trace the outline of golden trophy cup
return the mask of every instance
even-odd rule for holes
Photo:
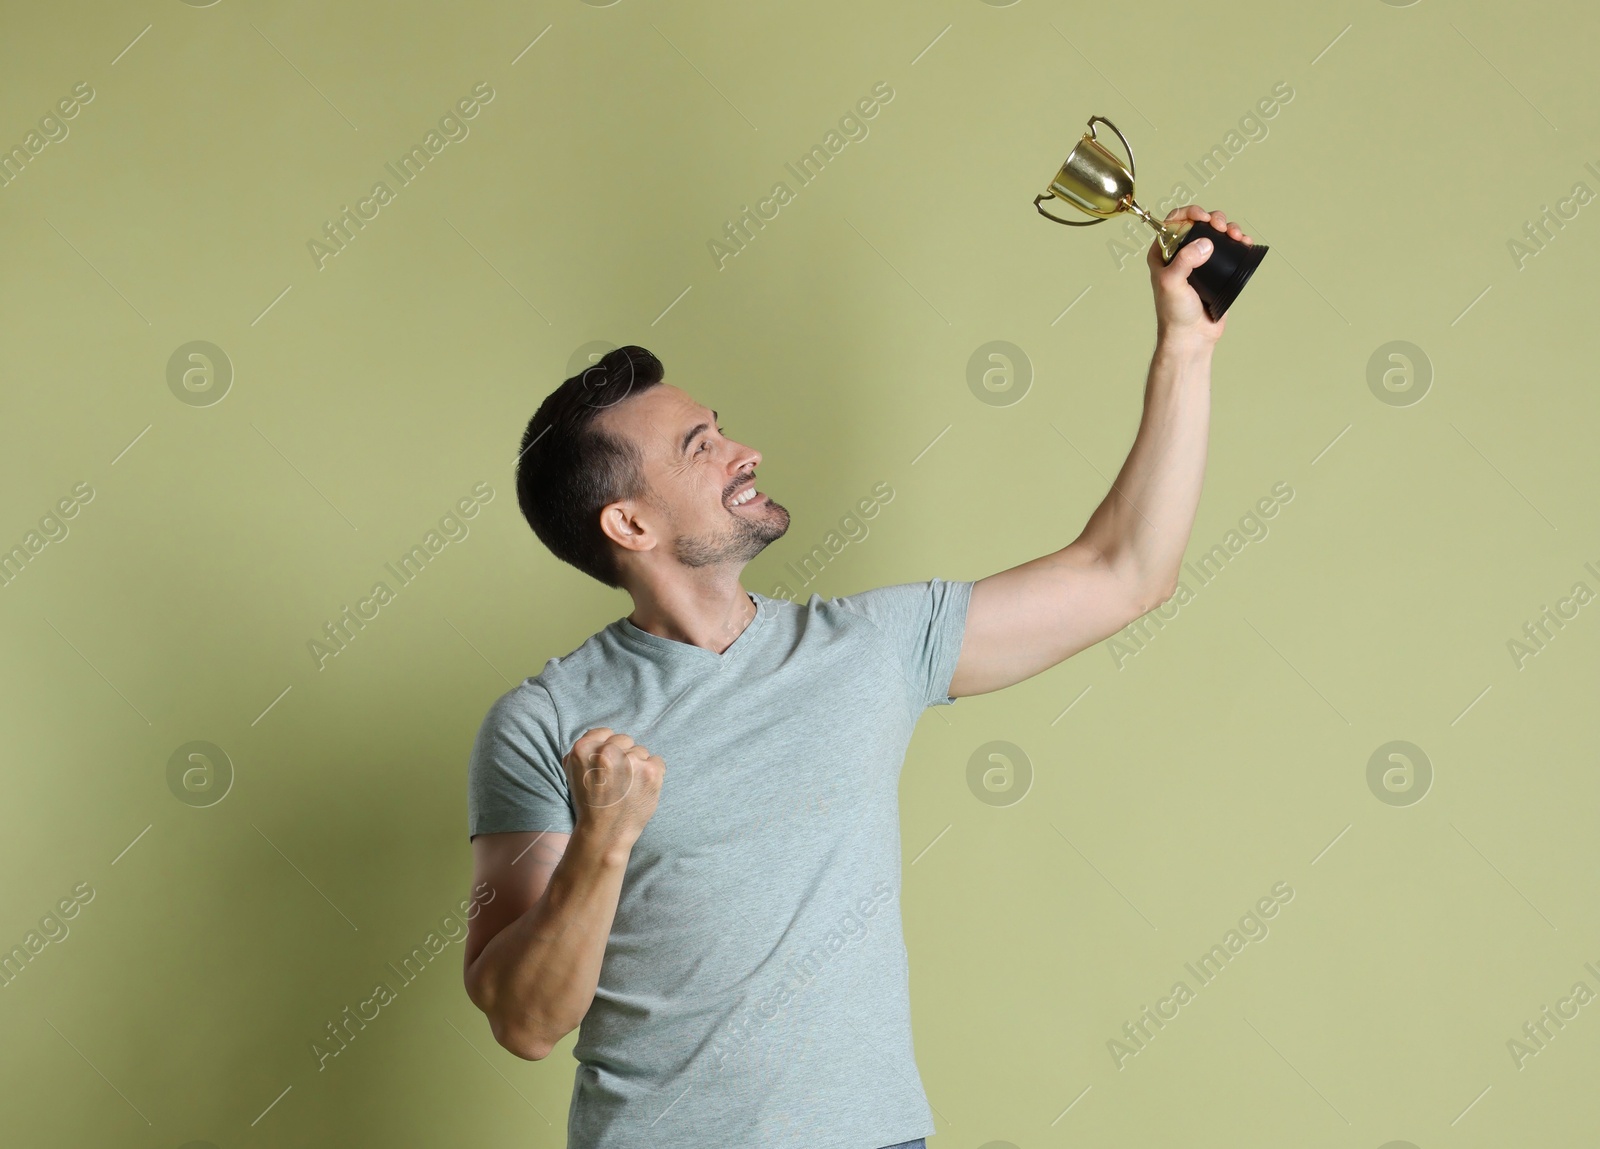
[[[1213,322],[1219,320],[1245,285],[1269,249],[1264,244],[1246,244],[1204,223],[1185,219],[1170,226],[1154,217],[1134,200],[1135,163],[1131,145],[1111,121],[1100,115],[1090,116],[1087,131],[1072,150],[1045,192],[1035,197],[1034,206],[1046,218],[1066,226],[1091,226],[1126,211],[1145,221],[1155,232],[1164,263],[1169,263],[1184,246],[1202,237],[1212,240],[1212,255],[1192,272],[1188,279]],[[1084,220],[1064,220],[1046,211],[1040,202],[1054,197],[1095,218]],[[1104,123],[1117,135],[1128,155],[1126,164],[1097,139],[1096,123]]]

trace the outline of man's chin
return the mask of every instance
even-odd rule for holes
[[[752,560],[769,545],[785,535],[790,525],[790,515],[781,505],[773,503],[759,519],[747,522],[745,535],[750,544],[745,562]]]
[[[768,543],[783,537],[789,527],[791,519],[789,512],[780,504],[770,502],[760,522],[763,528],[762,535]]]
[[[768,498],[758,513],[729,509],[727,513],[739,520],[741,529],[754,534],[770,535],[769,541],[781,537],[787,530],[790,524],[790,514],[784,506]]]
[[[772,542],[784,536],[790,526],[790,514],[779,504],[770,502],[758,517],[733,511],[728,512],[740,520],[734,528],[720,537],[695,536],[680,538],[674,542],[674,554],[683,565],[694,568],[720,563],[748,563]]]

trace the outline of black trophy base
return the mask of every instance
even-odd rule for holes
[[[1246,244],[1204,222],[1196,221],[1181,240],[1177,250],[1200,238],[1211,239],[1214,248],[1208,259],[1190,274],[1188,281],[1201,300],[1207,314],[1213,322],[1218,321],[1242,290],[1269,250],[1267,246],[1259,244]]]

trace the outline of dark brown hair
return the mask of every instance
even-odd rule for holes
[[[628,345],[609,352],[593,365],[566,380],[544,399],[525,429],[515,471],[518,505],[539,540],[557,557],[610,587],[621,587],[614,545],[599,527],[601,508],[620,499],[641,497],[645,484],[639,450],[634,444],[597,426],[596,417],[603,411],[662,382],[665,368],[656,356],[643,347]]]

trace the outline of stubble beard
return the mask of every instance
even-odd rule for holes
[[[724,532],[680,537],[674,543],[675,557],[686,567],[696,568],[720,564],[744,564],[756,557],[766,546],[786,533],[790,522],[789,512],[783,506],[769,499],[763,511],[759,516],[728,512],[733,521]]]

